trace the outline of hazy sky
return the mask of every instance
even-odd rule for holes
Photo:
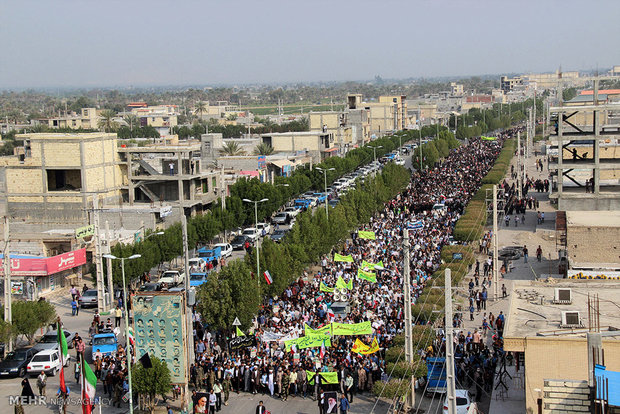
[[[384,78],[401,78],[425,76],[454,76],[554,70],[560,65],[567,70],[604,68],[620,62],[620,1],[472,0],[304,0],[221,0],[217,1],[103,0],[0,0],[0,88],[72,86],[122,86],[314,81],[366,80],[378,75]]]

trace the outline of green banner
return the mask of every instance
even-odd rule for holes
[[[321,282],[320,285],[320,291],[328,293],[332,293],[334,290],[334,288],[331,288],[327,286],[324,282]]]
[[[322,379],[321,384],[338,384],[338,372],[318,372]],[[306,371],[308,384],[313,385],[315,380],[316,373],[311,371]]]
[[[372,328],[370,320],[365,322],[354,324],[350,324],[338,323],[334,322],[330,325],[332,325],[332,335],[352,336],[359,335],[368,335],[372,334]]]
[[[347,285],[347,289],[352,290],[353,288],[353,279],[351,279],[347,282],[346,287]]]
[[[377,282],[376,275],[375,273],[369,272],[359,269],[357,274],[359,279],[362,279],[370,282],[375,283]]]
[[[306,324],[304,326],[304,332],[306,336],[317,335],[331,335],[331,324],[328,324],[316,329],[312,329],[311,327]]]
[[[376,268],[378,268],[383,269],[384,267],[382,261],[379,262],[375,264],[368,262],[364,260],[361,267],[363,269],[367,269],[372,270]]]
[[[296,345],[298,350],[315,347],[320,347],[324,342],[326,347],[331,347],[331,339],[329,335],[316,334],[316,335],[305,336],[290,340],[285,341],[286,352],[290,352],[292,345]]]
[[[481,138],[482,140],[493,141],[497,140],[497,137],[493,137],[481,136]]]
[[[351,255],[345,256],[341,255],[336,253],[334,256],[334,261],[337,262],[346,262],[353,263],[354,261]]]
[[[347,283],[346,283],[342,277],[343,276],[339,276],[336,282],[336,288],[343,289],[348,289]]]
[[[362,239],[376,240],[375,232],[371,231],[360,231],[362,230],[358,231],[358,237]]]
[[[93,225],[89,225],[82,227],[78,228],[75,230],[76,238],[77,239],[93,236],[95,231],[95,226]]]

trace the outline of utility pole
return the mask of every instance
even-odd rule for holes
[[[409,257],[409,237],[408,230],[406,227],[403,231],[403,248],[404,258],[403,269],[404,301],[405,344],[405,359],[409,364],[413,363],[412,323],[411,306],[410,268]],[[410,394],[406,405],[409,407],[415,407],[415,378],[412,372]]]
[[[493,185],[493,265],[493,281],[495,300],[499,300],[498,291],[498,222],[497,199],[497,185]]]
[[[99,207],[97,194],[93,194],[93,219],[95,238],[95,254],[96,276],[98,296],[98,309],[101,314],[106,310],[105,301],[105,284],[103,274],[102,251],[99,217]]]
[[[189,292],[190,284],[188,248],[187,221],[182,205],[180,208],[181,214],[182,233],[183,243],[184,273],[185,299],[185,309],[187,329],[185,331],[185,338],[184,338],[187,351],[187,357],[189,361],[194,361],[193,349],[193,332],[192,311],[189,305]],[[188,408],[190,399],[189,388],[189,370],[186,366],[185,374],[184,397],[184,403],[186,408]]]
[[[453,319],[452,310],[451,275],[451,269],[446,267],[445,272],[445,322],[446,344],[446,363],[447,385],[447,392],[448,414],[457,414],[456,408],[455,381],[455,371],[454,348],[453,334],[452,317]]]
[[[112,259],[106,257],[107,278],[107,282],[109,297],[109,302],[110,310],[113,308],[114,298],[113,277],[112,270]],[[110,230],[109,221],[106,220],[106,229],[107,249],[106,253],[111,255],[111,248],[112,234]]]
[[[521,156],[520,131],[518,131],[517,134],[517,150],[518,154],[517,161],[517,190],[518,198],[521,199],[522,197],[521,176],[521,167],[522,163]]]
[[[12,308],[11,285],[11,270],[10,249],[10,245],[9,241],[10,237],[9,224],[9,217],[5,215],[4,222],[4,238],[5,244],[3,254],[4,278],[4,318],[5,322],[10,323],[12,322]],[[6,344],[6,351],[12,351],[12,341],[8,340]]]

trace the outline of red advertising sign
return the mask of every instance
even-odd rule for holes
[[[10,261],[11,265],[11,274],[15,276],[44,276],[48,275],[46,265],[46,258],[19,258],[11,257]],[[0,262],[0,273],[4,274],[3,259]]]
[[[82,265],[86,263],[86,249],[80,249],[59,255],[47,258],[43,257],[11,257],[11,274],[15,276],[44,276],[53,274]],[[3,260],[0,258],[0,274],[4,274],[3,267]]]
[[[47,267],[47,274],[49,275],[53,274],[82,265],[86,263],[86,248],[81,249],[65,253],[45,259]]]

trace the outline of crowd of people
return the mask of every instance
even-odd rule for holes
[[[231,392],[262,393],[285,400],[291,396],[312,397],[320,404],[324,390],[335,390],[343,394],[348,403],[353,403],[355,393],[371,390],[375,381],[387,378],[383,351],[391,346],[395,336],[404,331],[403,300],[403,277],[410,276],[412,285],[412,301],[416,301],[432,274],[441,264],[440,250],[449,240],[455,223],[499,154],[503,140],[517,132],[509,130],[499,135],[497,141],[474,140],[451,151],[448,157],[433,168],[413,172],[410,184],[404,191],[388,203],[361,230],[374,232],[374,239],[361,238],[355,232],[337,253],[354,258],[352,263],[335,261],[333,254],[323,258],[321,271],[311,274],[305,274],[287,288],[280,297],[268,299],[254,321],[253,332],[259,342],[240,349],[227,349],[223,332],[211,332],[203,325],[199,314],[194,314],[195,340],[195,360],[191,368],[191,382],[198,393],[205,389],[204,402],[213,401],[213,410],[218,411],[222,404],[226,405]],[[371,322],[372,336],[335,336],[331,338],[331,346],[286,350],[283,341],[302,336],[307,328],[317,329],[331,322],[356,323]],[[468,336],[464,336],[462,357],[467,357],[467,373],[485,387],[486,369],[493,365],[492,353],[483,345],[465,348]],[[403,275],[403,228],[411,228],[410,275]],[[326,291],[334,287],[341,278],[346,284],[353,283],[351,288],[336,291],[347,303],[346,309],[338,312],[333,311],[334,294]],[[367,355],[351,352],[357,338],[368,345],[376,337],[382,351]],[[377,283],[355,277],[365,261],[368,266],[362,270],[376,273]],[[443,336],[439,334],[429,353],[440,354],[446,345],[441,343]],[[326,382],[320,373],[337,372],[337,381]],[[427,324],[426,320],[419,318],[416,324]],[[424,354],[428,351],[424,345],[419,351]]]

